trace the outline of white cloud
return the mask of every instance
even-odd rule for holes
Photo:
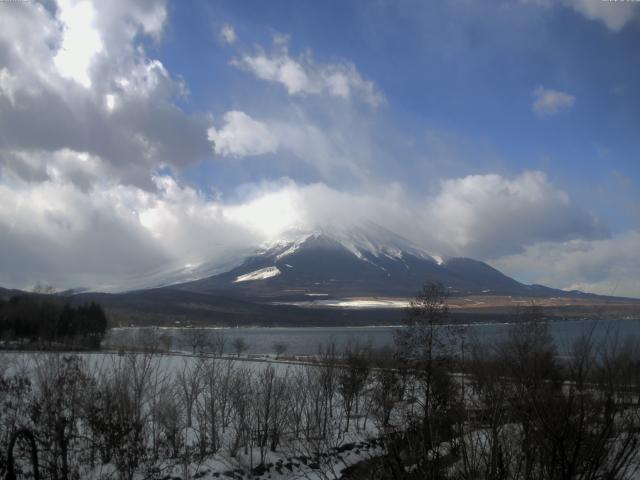
[[[491,263],[523,279],[532,280],[537,269],[556,274],[534,276],[555,286],[583,285],[587,289],[611,284],[613,275],[623,270],[628,278],[640,278],[640,267],[629,252],[635,252],[639,236],[617,241],[592,239],[603,233],[595,220],[573,204],[540,173],[530,172],[511,179],[495,175],[479,175],[447,180],[432,196],[415,197],[396,183],[360,191],[337,190],[322,183],[301,185],[291,180],[245,186],[237,191],[238,201],[228,202],[210,198],[168,176],[154,176],[155,192],[101,181],[86,190],[45,168],[45,179],[33,184],[17,176],[0,184],[0,250],[12,253],[0,257],[0,285],[23,287],[42,281],[62,287],[119,285],[128,287],[133,277],[139,287],[164,277],[159,273],[178,270],[185,265],[221,266],[262,244],[292,232],[323,226],[345,227],[368,219],[416,243],[432,253],[444,256],[464,255],[482,259],[490,258]],[[88,172],[101,167],[73,152],[59,152],[57,163],[87,164]],[[553,251],[564,253],[568,244],[577,252],[585,246],[591,248],[579,256],[558,260]]]
[[[275,163],[291,164],[291,161],[300,162],[304,167],[312,169],[315,175],[325,181],[353,182],[368,181],[372,163],[378,160],[389,163],[388,157],[377,148],[375,135],[368,127],[367,120],[358,114],[336,110],[331,112],[332,117],[331,121],[321,125],[300,109],[285,109],[276,115],[258,121],[243,111],[230,111],[225,113],[222,122],[209,128],[208,136],[213,145],[214,152],[222,157],[237,158],[258,155],[279,154],[269,160]]]
[[[575,238],[601,236],[605,233],[599,222],[586,212],[572,204],[568,196],[553,186],[542,172],[526,172],[511,179],[496,174],[474,175],[444,181],[438,194],[429,201],[425,220],[443,253],[484,258],[491,257],[495,258],[516,251],[520,251],[523,247],[543,240],[560,241]]]
[[[597,220],[571,201],[568,195],[556,187],[540,172],[525,172],[520,175],[510,178],[494,174],[468,176],[444,181],[438,191],[427,197],[414,197],[397,184],[360,192],[339,191],[321,183],[302,186],[292,182],[282,184],[257,186],[248,200],[225,209],[225,215],[247,226],[257,238],[277,238],[292,229],[308,229],[318,225],[347,226],[351,223],[370,220],[405,237],[435,255],[450,256],[468,256],[484,260],[526,282],[541,283],[560,288],[574,288],[609,295],[617,284],[616,294],[640,296],[640,263],[635,253],[640,245],[640,232],[631,232],[610,238]]]
[[[630,22],[638,18],[640,10],[634,1],[598,0],[521,0],[522,3],[537,5],[544,8],[550,8],[558,6],[562,6],[570,9],[590,20],[601,22],[611,31],[617,32]]]
[[[634,2],[605,1],[583,0],[565,0],[565,4],[584,16],[590,20],[601,21],[609,29],[613,31],[619,31],[629,22],[638,16],[638,6],[633,4]]]
[[[283,152],[287,163],[294,157],[302,161],[323,179],[364,178],[369,174],[368,165],[375,156],[375,140],[367,130],[369,119],[358,112],[354,102],[321,102],[313,116],[292,105],[282,105],[280,114],[258,115],[259,121],[238,110],[231,112],[214,126],[205,114],[186,114],[175,100],[189,95],[185,84],[168,71],[161,61],[148,55],[144,47],[144,40],[161,38],[166,20],[167,10],[164,0],[142,0],[134,4],[121,0],[91,3],[87,0],[62,0],[61,8],[52,12],[36,2],[29,2],[16,11],[17,18],[0,17],[0,57],[3,61],[0,77],[0,149],[5,171],[10,170],[5,159],[19,155],[19,167],[12,168],[13,174],[19,171],[33,182],[50,178],[39,159],[66,150],[94,158],[101,166],[101,172],[115,180],[149,189],[157,188],[151,179],[151,172],[167,166],[177,172],[211,155],[211,141],[217,155],[233,157]],[[340,99],[359,98],[370,104],[378,104],[383,100],[373,83],[364,79],[350,62],[317,65],[308,54],[295,59],[288,55],[286,37],[279,36],[275,41],[273,54],[245,56],[264,77],[284,84],[295,95],[317,94]],[[71,175],[67,178],[79,179],[82,188],[98,177]],[[24,161],[30,154],[39,168]]]
[[[527,247],[524,252],[497,260],[494,265],[509,274],[515,275],[532,282],[551,285],[570,290],[576,289],[606,295],[611,295],[640,297],[640,258],[637,254],[640,250],[640,232],[631,230],[609,238],[594,240],[573,240],[555,243],[543,242]]]
[[[89,70],[94,56],[102,51],[103,45],[100,35],[94,24],[96,13],[90,1],[73,2],[68,0],[60,0],[58,6],[58,18],[63,26],[63,34],[61,46],[53,60],[62,77],[71,78],[87,88],[91,87],[91,81]]]
[[[344,61],[330,64],[320,64],[315,62],[309,52],[297,58],[290,57],[288,50],[288,38],[276,35],[274,43],[274,50],[270,53],[260,48],[254,54],[246,54],[232,61],[233,65],[249,72],[261,79],[280,84],[285,87],[289,95],[318,95],[325,94],[346,100],[356,96],[375,108],[386,101],[373,82],[362,77],[353,63]]]
[[[535,98],[532,107],[533,111],[539,116],[544,117],[542,116],[554,115],[558,113],[563,109],[567,109],[573,106],[575,102],[575,97],[567,93],[551,89],[547,89],[542,86],[538,86],[534,90],[533,94]]]
[[[250,155],[259,155],[267,153],[274,153],[278,147],[278,142],[265,123],[255,120],[245,113],[240,111],[229,111],[224,116],[225,123],[223,127],[218,129],[214,127],[210,127],[208,131],[208,138],[214,145],[214,151],[218,154],[224,156],[242,157]]]
[[[237,36],[235,31],[232,25],[225,23],[220,30],[219,34],[222,41],[228,44],[234,44],[237,40]]]
[[[5,68],[0,68],[0,95],[6,97],[10,102],[13,106],[15,103],[15,93],[18,88],[19,84],[17,77],[13,75]]]
[[[255,240],[243,226],[229,221],[224,215],[223,206],[206,198],[195,190],[179,185],[169,176],[154,177],[156,192],[149,192],[136,187],[113,184],[97,184],[89,191],[84,191],[73,184],[52,179],[29,185],[18,181],[0,184],[0,249],[11,254],[0,256],[0,285],[25,288],[40,281],[61,287],[121,288],[132,285],[141,286],[162,277],[157,272],[173,272],[186,264],[197,265],[211,259],[221,264]]]
[[[172,77],[160,61],[147,56],[142,43],[144,35],[159,40],[166,20],[166,6],[163,0],[145,0],[132,4],[123,0],[100,2],[61,0],[54,14],[37,2],[26,2],[9,15],[0,16],[0,57],[3,63],[0,78],[0,156],[15,153],[41,155],[66,149],[100,158],[110,173],[124,182],[154,188],[150,174],[159,167],[168,166],[179,169],[211,154],[206,132],[209,123],[205,116],[185,114],[175,103],[175,98],[187,93],[182,81]]]
[[[67,149],[62,149],[54,152],[44,152],[0,151],[0,180],[11,181],[38,182],[52,180],[62,183],[71,183],[86,191],[96,182],[108,175],[109,167],[98,157]]]
[[[573,239],[587,239],[601,237],[607,234],[597,220],[571,202],[567,195],[553,186],[541,172],[526,172],[511,179],[494,174],[469,176],[445,181],[434,195],[419,197],[411,196],[399,185],[393,183],[358,192],[341,191],[320,183],[300,185],[292,181],[260,184],[241,188],[243,201],[233,204],[219,204],[226,220],[248,227],[258,240],[275,237],[293,229],[309,229],[315,226],[331,224],[343,225],[363,220],[370,220],[404,236],[434,253],[449,256],[463,255],[481,258],[496,258],[516,252],[522,252],[528,246],[544,241],[561,242]]]
[[[322,127],[316,124],[302,113],[286,121],[282,120],[272,121],[271,128],[277,137],[282,150],[311,166],[325,179],[348,179],[366,180],[373,157],[372,146],[373,142],[369,132],[360,130],[349,122],[342,120],[337,121],[328,127]]]
[[[12,255],[3,255],[0,261],[0,284],[26,287],[40,281],[68,287],[100,284],[104,279],[123,278],[141,271],[148,271],[157,264],[166,262],[167,258],[137,222],[135,217],[119,198],[117,189],[87,194],[71,184],[61,184],[54,182],[43,182],[31,188],[13,188],[6,184],[0,184],[0,228],[3,232],[0,247]]]
[[[229,206],[225,209],[225,215],[229,220],[244,225],[251,230],[256,237],[262,240],[276,238],[293,227],[305,227],[305,216],[301,209],[303,205],[299,187],[294,182],[286,182],[286,185],[270,185],[254,186],[258,189],[242,203]]]

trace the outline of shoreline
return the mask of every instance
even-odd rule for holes
[[[279,330],[305,330],[322,329],[331,330],[360,329],[389,329],[404,328],[406,325],[398,324],[391,324],[387,325],[329,325],[325,326],[319,325],[302,326],[240,325],[236,326],[176,325],[169,326],[165,325],[135,325],[111,327],[107,330],[115,331],[132,329],[181,330],[199,330],[228,331],[240,330],[263,329],[272,331]],[[546,319],[549,323],[569,323],[592,322],[608,322],[613,321],[617,322],[640,321],[640,317],[636,318],[601,318],[579,317],[557,317],[553,316]],[[465,327],[499,325],[512,325],[518,323],[514,321],[508,322],[498,320],[494,321],[488,321],[484,320],[475,322],[453,323],[443,324],[442,327]]]

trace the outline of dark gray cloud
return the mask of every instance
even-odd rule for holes
[[[55,152],[63,148],[98,156],[111,175],[124,182],[151,188],[150,172],[161,165],[181,169],[211,155],[206,132],[209,121],[203,116],[185,114],[175,103],[176,97],[187,95],[184,85],[170,75],[160,61],[149,58],[136,39],[139,34],[159,38],[166,18],[165,2],[99,2],[94,4],[63,1],[56,12],[49,11],[36,2],[14,5],[9,15],[0,16],[0,150],[7,152]],[[93,37],[96,46],[92,49],[85,46]],[[60,57],[63,52],[66,56],[61,64]]]

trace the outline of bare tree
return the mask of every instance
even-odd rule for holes
[[[345,426],[345,432],[349,431],[350,421],[354,407],[357,414],[359,396],[364,388],[369,376],[370,368],[367,349],[356,343],[346,344],[343,357],[345,365],[339,368],[337,377],[338,385],[338,391],[342,398],[342,403],[346,419]]]
[[[303,427],[303,421],[305,418],[305,413],[308,407],[309,389],[307,382],[309,379],[307,372],[307,368],[295,369],[290,378],[290,398],[289,425],[295,439],[299,439],[301,435]]]
[[[279,359],[283,354],[287,352],[288,348],[288,344],[284,342],[274,342],[272,348],[274,353],[276,354],[276,358]]]
[[[154,407],[154,415],[158,430],[158,446],[162,451],[157,453],[170,458],[179,458],[185,446],[185,439],[183,433],[186,425],[184,410],[181,406],[175,383],[171,383],[159,392],[159,397]]]
[[[9,358],[3,354],[0,370],[0,453],[8,452],[13,433],[22,429],[34,427],[28,421],[32,404],[30,400],[34,393],[34,389],[31,372],[18,362],[12,361],[10,366]],[[4,458],[0,455],[0,476],[4,470]],[[17,446],[15,458],[20,456],[21,441]]]
[[[167,352],[171,351],[172,346],[173,342],[173,338],[171,334],[167,332],[166,332],[161,335],[160,334],[159,342],[165,352]]]
[[[204,362],[202,370],[202,394],[197,403],[198,423],[204,429],[208,442],[209,451],[215,453],[220,449],[222,440],[222,434],[225,428],[225,414],[228,409],[229,399],[229,380],[230,372],[227,367],[232,362],[210,358]]]
[[[280,387],[278,378],[272,365],[268,365],[258,373],[255,392],[256,396],[256,401],[252,403],[255,422],[252,426],[252,430],[251,435],[259,448],[260,454],[260,464],[264,464],[264,455],[272,429],[274,429],[273,435],[277,436],[280,428],[278,415],[276,415],[277,409],[281,407],[277,404],[280,399],[277,391]],[[277,440],[273,443],[277,444]]]
[[[640,348],[632,342],[618,343],[615,337],[608,337],[601,343],[595,341],[593,331],[588,331],[575,344],[564,361],[559,361],[548,325],[540,309],[533,305],[518,312],[508,338],[495,349],[473,348],[469,371],[471,378],[469,395],[465,397],[467,429],[461,447],[461,468],[458,474],[463,478],[521,479],[526,480],[561,479],[597,479],[630,478],[637,468],[637,447],[640,443],[640,407],[637,402],[638,368],[640,364]]]
[[[329,421],[334,413],[334,402],[337,392],[338,352],[336,342],[332,339],[326,346],[320,345],[318,349],[318,358],[320,365],[318,368],[319,398],[317,396],[315,401],[320,401],[320,404],[316,405],[314,410],[320,423],[316,426],[320,428],[321,436],[327,435],[329,426]]]
[[[395,404],[400,401],[403,395],[401,381],[401,376],[396,368],[394,368],[392,352],[387,349],[382,349],[376,352],[374,379],[374,385],[371,393],[374,409],[374,417],[376,418],[379,429],[382,433],[387,433],[390,426],[391,416]]]
[[[202,373],[205,360],[201,357],[195,360],[188,358],[184,358],[182,367],[177,373],[176,378],[180,401],[180,405],[185,414],[184,430],[184,447],[180,457],[184,479],[189,477],[189,465],[194,458],[192,451],[193,443],[189,440],[194,437],[199,445],[200,454],[203,454],[206,446],[206,437],[205,424],[201,423],[196,427],[193,422],[194,416],[194,409],[197,409],[197,401],[200,395],[202,387]]]
[[[131,387],[128,368],[122,368],[124,362],[112,365],[111,371],[104,373],[92,394],[92,401],[87,407],[86,417],[88,425],[92,432],[92,437],[102,463],[113,463],[122,478],[131,479],[135,475],[145,456],[145,424],[142,413],[137,410],[138,406]]]
[[[499,480],[509,478],[509,465],[518,462],[520,455],[508,447],[513,435],[513,428],[509,428],[513,419],[512,410],[508,401],[513,389],[511,381],[505,374],[505,359],[500,349],[481,344],[476,340],[471,345],[468,372],[470,378],[463,397],[465,404],[465,415],[463,419],[469,427],[470,433],[460,430],[465,439],[461,444],[460,453],[462,470],[467,478],[477,475],[481,478],[487,478]],[[474,434],[474,428],[483,428],[486,434]]]
[[[6,473],[5,480],[16,480],[14,453],[14,449],[19,439],[23,438],[27,441],[30,452],[32,473],[34,480],[39,480],[40,478],[38,462],[38,453],[35,438],[31,430],[25,428],[21,428],[12,432],[7,449]]]
[[[229,452],[231,457],[235,457],[240,447],[244,446],[246,454],[250,446],[251,438],[250,434],[252,421],[250,412],[253,392],[253,376],[251,370],[244,368],[238,368],[233,371],[233,375],[231,379],[230,391],[231,405],[233,405],[233,409],[231,413],[231,425],[234,435],[233,441],[229,446]]]
[[[276,451],[281,442],[283,433],[287,425],[291,409],[291,392],[290,371],[288,368],[284,371],[277,375],[274,381],[274,387],[273,391],[274,403],[269,424],[269,447],[271,451]]]
[[[206,339],[207,347],[210,352],[214,355],[220,357],[224,354],[226,343],[226,339],[223,333],[217,330],[207,332]]]
[[[150,353],[156,353],[160,352],[163,345],[162,338],[157,328],[148,328],[140,329],[134,336],[134,344],[130,346],[132,350],[140,349],[141,350]]]
[[[409,411],[406,419],[408,440],[403,447],[409,450],[409,455],[419,460],[416,464],[419,474],[427,478],[438,478],[443,467],[440,457],[439,444],[453,437],[452,418],[456,413],[456,385],[450,376],[456,343],[460,337],[461,331],[453,326],[446,301],[446,292],[442,284],[427,284],[416,298],[412,300],[403,321],[403,328],[395,331],[394,336],[397,356],[403,366],[409,369],[411,375],[417,382],[418,391],[414,399],[419,408],[418,412]],[[397,458],[402,452],[395,452]]]
[[[32,420],[36,426],[36,438],[40,440],[43,473],[48,477],[57,479],[66,480],[79,475],[81,465],[78,456],[80,438],[79,423],[85,391],[90,385],[90,379],[87,374],[85,366],[78,356],[63,356],[59,354],[47,355],[44,361],[38,360],[35,371],[36,377],[36,396],[32,411]]]
[[[234,339],[232,343],[232,346],[238,357],[240,357],[242,353],[243,353],[249,349],[249,346],[245,339],[241,337],[237,337],[239,338]]]
[[[182,367],[178,372],[176,378],[182,404],[186,414],[186,428],[189,429],[193,427],[193,411],[196,400],[201,390],[201,382],[203,362],[199,361],[194,361],[188,358],[183,359]]]
[[[161,425],[163,421],[162,415],[166,409],[164,408],[168,396],[172,399],[175,397],[175,383],[174,372],[170,370],[161,368],[156,364],[151,370],[147,386],[148,392],[148,404],[147,408],[149,412],[148,417],[148,424],[149,438],[151,442],[151,450],[153,459],[159,457],[159,450],[163,445],[164,440]]]
[[[203,329],[192,327],[187,329],[185,334],[187,342],[191,349],[193,354],[200,353],[204,352],[208,345],[208,336],[207,332]]]

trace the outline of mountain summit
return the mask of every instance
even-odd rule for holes
[[[539,286],[528,286],[508,277],[485,263],[467,258],[455,258],[441,259],[432,255],[403,238],[375,224],[367,223],[356,227],[344,228],[328,227],[318,228],[310,232],[292,232],[283,239],[268,244],[227,272],[172,287],[199,293],[231,294],[249,297],[300,299],[312,297],[412,297],[426,282],[440,282],[453,295],[489,294],[535,296],[567,293]]]

